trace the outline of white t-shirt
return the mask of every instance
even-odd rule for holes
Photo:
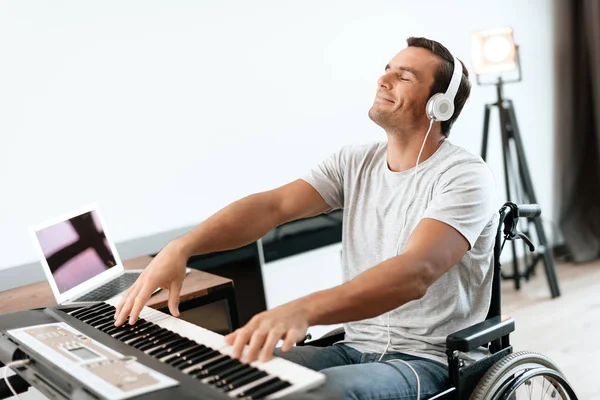
[[[346,146],[325,160],[302,178],[315,188],[333,209],[343,208],[343,272],[345,281],[350,280],[366,270],[403,252],[410,235],[422,218],[432,218],[452,226],[468,240],[470,248],[460,261],[433,284],[422,298],[405,304],[390,312],[391,344],[387,352],[400,352],[433,359],[446,364],[445,343],[447,335],[484,320],[489,308],[493,273],[493,248],[501,204],[497,196],[495,178],[487,165],[481,158],[450,142],[446,139],[432,156],[418,165],[417,188],[414,198],[414,168],[401,172],[393,172],[387,167],[387,142],[358,146]],[[346,335],[344,343],[362,352],[382,353],[388,341],[387,313],[373,318],[344,324]]]

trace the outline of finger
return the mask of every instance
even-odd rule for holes
[[[149,289],[149,286],[144,286],[144,289],[140,290],[135,299],[134,304],[130,313],[130,317],[129,322],[131,326],[136,323],[140,313],[143,308],[150,298],[153,291]]]
[[[181,290],[182,286],[182,282],[178,281],[179,280],[174,280],[171,284],[169,289],[169,293],[168,306],[171,313],[174,317],[179,317],[179,312],[178,308],[180,297]]]
[[[232,345],[234,343],[236,335],[237,335],[238,330],[235,331],[225,336],[225,341],[228,345]]]
[[[299,342],[303,337],[301,332],[299,330],[295,329],[290,329],[287,333],[285,337],[285,339],[281,349],[282,352],[288,352],[293,347],[295,343]]]
[[[259,361],[264,362],[270,360],[272,356],[278,342],[283,336],[283,331],[279,330],[271,330],[265,342],[262,350],[260,356]]]
[[[139,290],[140,290],[141,284],[139,284],[131,288],[131,292],[128,294],[116,320],[115,326],[119,326],[123,324],[129,315],[134,303],[136,297]]]
[[[114,319],[116,320],[118,317],[126,301],[131,293],[135,288],[137,284],[137,280],[124,294],[118,304],[115,311]]]
[[[133,304],[135,298],[131,295],[129,295],[125,301],[118,315],[115,320],[114,325],[118,327],[122,325],[125,321],[126,320],[130,310],[132,308]]]
[[[246,363],[250,363],[254,361],[257,357],[264,343],[268,333],[268,331],[258,330],[252,334],[248,348],[247,348],[242,362]]]
[[[244,347],[248,342],[250,335],[249,331],[245,328],[241,328],[237,334],[233,346],[232,354],[232,358],[239,359],[242,353]]]

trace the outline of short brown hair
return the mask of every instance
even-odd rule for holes
[[[444,46],[438,42],[421,37],[408,37],[407,42],[408,46],[424,48],[432,52],[442,59],[434,77],[434,81],[430,89],[430,97],[437,93],[442,93],[446,92],[453,74],[454,68],[454,58],[450,51]],[[471,88],[471,84],[469,80],[469,74],[467,69],[463,62],[459,60],[462,65],[463,72],[458,90],[454,100],[454,104],[455,108],[453,116],[448,120],[441,123],[441,129],[444,136],[448,137],[452,126],[460,114],[470,94]]]

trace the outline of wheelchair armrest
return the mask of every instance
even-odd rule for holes
[[[318,347],[326,347],[332,345],[337,342],[344,340],[345,336],[345,331],[343,327],[339,327],[327,333],[321,337],[317,339],[309,341],[304,340],[296,344],[301,346],[308,345]]]
[[[497,316],[471,326],[448,336],[446,340],[446,347],[450,350],[457,350],[465,353],[473,350],[496,339],[503,337],[514,331],[515,327],[514,320],[508,316]]]

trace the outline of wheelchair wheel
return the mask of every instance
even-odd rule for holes
[[[577,398],[573,390],[554,362],[544,355],[528,351],[524,351],[511,354],[503,358],[491,367],[481,379],[477,386],[470,396],[470,400],[520,400],[531,399],[576,400]]]

